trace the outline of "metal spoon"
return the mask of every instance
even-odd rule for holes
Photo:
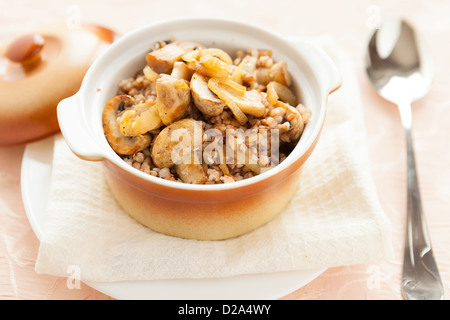
[[[384,21],[374,33],[369,43],[366,62],[366,68],[367,74],[373,86],[382,97],[398,106],[401,118],[406,134],[407,156],[407,224],[401,290],[404,298],[410,300],[434,300],[443,299],[443,287],[433,254],[421,202],[415,163],[411,131],[412,126],[411,103],[425,96],[430,89],[434,73],[434,68],[431,58],[412,27],[403,20],[393,19]]]

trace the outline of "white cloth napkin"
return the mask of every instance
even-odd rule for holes
[[[305,165],[298,190],[289,205],[280,215],[264,226],[240,237],[221,241],[202,241],[181,239],[160,234],[141,225],[126,214],[115,201],[104,178],[102,163],[82,161],[73,154],[59,135],[55,138],[50,195],[45,219],[46,223],[35,268],[38,273],[67,276],[68,268],[76,265],[83,281],[107,281],[224,277],[242,274],[321,268],[371,262],[392,258],[391,229],[390,224],[379,203],[371,173],[362,109],[357,81],[348,58],[331,38],[326,37],[318,42],[336,63],[343,76],[342,88],[330,96],[327,119],[317,147]]]

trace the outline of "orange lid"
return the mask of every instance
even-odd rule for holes
[[[117,36],[115,32],[102,26],[92,25],[88,25],[75,29],[70,29],[65,26],[57,26],[40,30],[13,38],[0,52],[0,146],[20,144],[39,139],[59,131],[56,113],[56,107],[61,100],[76,93],[88,68],[101,51],[114,41]]]

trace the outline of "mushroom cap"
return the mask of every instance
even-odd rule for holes
[[[157,167],[161,168],[172,167],[178,159],[174,159],[172,155],[173,150],[177,145],[181,152],[181,148],[190,148],[189,158],[192,159],[192,155],[194,154],[194,146],[195,146],[202,141],[202,121],[197,121],[191,118],[187,118],[185,119],[179,120],[164,128],[158,135],[154,141],[151,154],[153,162]]]
[[[190,82],[190,86],[193,100],[196,106],[204,115],[211,116],[215,116],[222,113],[225,106],[225,102],[218,98],[208,87],[208,78],[198,73],[195,73],[192,77]]]
[[[191,98],[190,90],[188,81],[182,79],[178,79],[166,74],[161,74],[156,81],[157,105],[160,118],[165,125],[169,125],[183,116],[188,108]]]
[[[207,175],[206,175],[202,165],[200,164],[177,164],[179,165],[175,165],[175,168],[177,173],[182,181],[186,183],[195,184],[202,184],[206,182],[207,180]]]
[[[129,137],[122,134],[119,124],[117,121],[117,116],[126,109],[130,107],[134,104],[134,99],[127,95],[120,95],[114,97],[107,102],[102,115],[102,122],[105,135],[111,147],[116,153],[125,155],[134,153],[142,150],[148,147],[151,142],[150,135],[146,134]]]
[[[147,65],[151,67],[155,72],[160,73],[170,73],[173,67],[175,61],[179,61],[181,58],[181,56],[190,51],[194,50],[198,48],[204,48],[204,46],[198,43],[189,41],[177,41],[168,44],[158,49],[152,51],[146,55],[146,59]]]

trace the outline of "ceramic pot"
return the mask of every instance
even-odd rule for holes
[[[302,166],[312,152],[319,138],[325,118],[328,95],[340,86],[341,78],[331,59],[320,49],[309,42],[296,42],[295,47],[283,37],[265,29],[240,22],[229,20],[200,18],[196,19],[176,19],[146,26],[124,36],[111,45],[105,53],[97,59],[88,71],[78,93],[62,101],[58,107],[58,119],[62,134],[72,151],[79,157],[88,161],[103,161],[104,171],[114,197],[128,214],[149,228],[168,235],[199,240],[219,240],[238,236],[251,231],[265,224],[282,211],[293,195],[298,184]],[[145,54],[149,52],[154,42],[168,39],[173,36],[178,40],[198,42],[208,47],[216,47],[232,53],[239,49],[263,48],[272,50],[275,61],[286,61],[293,81],[293,90],[304,105],[312,111],[312,115],[298,143],[288,157],[280,164],[257,176],[232,183],[211,185],[198,185],[169,181],[146,174],[125,163],[112,149],[105,138],[102,126],[102,112],[106,102],[116,94],[117,86],[121,80],[132,76],[145,66]]]

